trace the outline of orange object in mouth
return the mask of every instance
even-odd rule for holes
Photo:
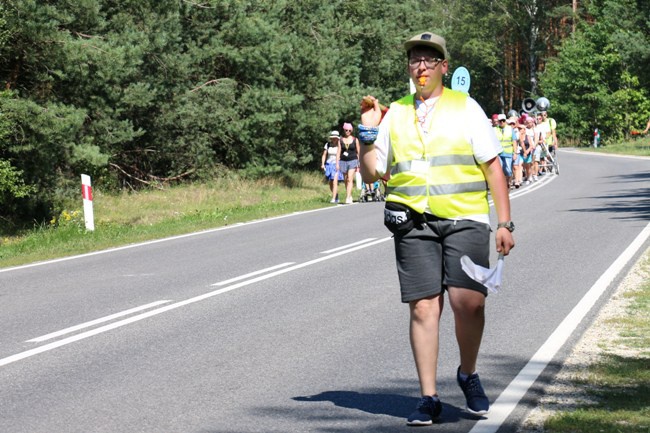
[[[426,77],[424,76],[422,76],[418,78],[418,84],[423,87],[426,85]]]

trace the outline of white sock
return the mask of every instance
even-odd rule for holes
[[[469,376],[461,372],[459,372],[459,376],[462,381],[466,381]],[[471,375],[476,374],[476,370],[473,374]]]

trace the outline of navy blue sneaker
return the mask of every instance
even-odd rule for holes
[[[460,376],[460,367],[458,367],[457,374],[457,381],[466,398],[466,410],[471,413],[477,415],[486,415],[489,411],[489,401],[481,384],[478,374],[475,373],[467,377],[467,379],[463,381]]]
[[[414,426],[418,426],[431,425],[440,415],[442,411],[442,404],[437,395],[432,396],[423,396],[418,403],[416,410],[407,418],[407,425]]]

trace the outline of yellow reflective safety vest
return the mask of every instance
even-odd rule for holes
[[[416,114],[413,94],[406,96],[391,104],[389,131],[393,158],[390,171],[391,176],[387,184],[387,201],[401,203],[422,214],[428,206],[430,212],[439,217],[448,219],[489,213],[486,180],[478,164],[474,158],[472,146],[465,136],[464,116],[467,94],[445,88],[431,115],[428,137],[419,128]]]
[[[498,126],[493,128],[501,145],[503,149],[503,153],[512,154],[513,152],[513,138],[512,140],[513,131],[510,126],[506,125],[503,129]]]
[[[555,131],[557,127],[556,121],[552,118],[548,118],[542,123],[548,123],[548,129],[549,131],[545,138],[545,141],[548,146],[550,146],[554,144],[553,133],[554,129]]]

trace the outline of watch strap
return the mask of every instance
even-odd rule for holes
[[[507,222],[502,222],[497,224],[497,229],[501,228],[505,228],[511,232],[514,231],[514,223],[511,221],[505,221]]]

